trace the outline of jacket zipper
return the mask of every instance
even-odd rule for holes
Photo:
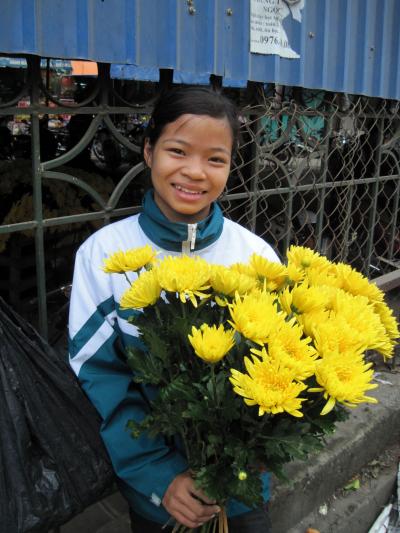
[[[188,235],[187,240],[182,242],[182,253],[187,254],[185,255],[190,255],[190,252],[194,250],[195,249],[196,237],[197,227],[197,223],[193,224],[188,224]]]

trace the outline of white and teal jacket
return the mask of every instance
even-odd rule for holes
[[[163,438],[151,439],[144,436],[134,440],[126,429],[127,420],[143,418],[156,391],[150,387],[136,385],[124,360],[124,348],[138,342],[135,327],[127,322],[128,313],[121,310],[118,303],[128,286],[125,277],[119,274],[107,274],[102,271],[103,259],[119,250],[125,250],[149,244],[160,252],[160,257],[185,253],[199,255],[211,263],[228,265],[237,262],[247,261],[251,254],[255,252],[273,261],[279,262],[277,255],[266,242],[241,226],[223,217],[219,206],[215,203],[208,218],[196,224],[170,223],[157,208],[151,191],[145,195],[142,213],[108,225],[96,232],[81,245],[76,256],[70,307],[69,330],[69,351],[70,363],[88,397],[98,410],[102,419],[101,434],[120,482],[120,489],[133,509],[147,519],[163,523],[169,518],[161,503],[164,493],[173,479],[187,469],[187,462],[181,452],[167,444]],[[245,506],[237,502],[232,502],[228,507],[228,515],[233,516],[248,511]],[[268,475],[265,479],[265,499],[268,499]]]

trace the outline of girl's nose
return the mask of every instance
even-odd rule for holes
[[[188,160],[183,170],[184,175],[185,175],[191,179],[197,180],[206,178],[205,177],[205,173],[202,162],[196,159],[190,161],[189,162]]]

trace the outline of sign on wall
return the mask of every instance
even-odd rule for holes
[[[283,22],[287,17],[291,17],[301,24],[301,10],[304,8],[305,0],[250,0],[250,52],[261,54],[274,54],[282,57],[295,59],[301,57],[291,46]]]

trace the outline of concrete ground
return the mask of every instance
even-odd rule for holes
[[[338,489],[323,503],[294,527],[290,528],[286,533],[304,533],[309,528],[316,529],[322,533],[367,533],[381,511],[389,502],[394,492],[400,454],[400,444],[396,443],[371,461],[354,476],[349,481],[345,486]]]
[[[273,498],[271,502],[271,515],[274,533],[306,533],[308,528],[313,528],[322,533],[367,533],[375,520],[394,492],[395,480],[399,463],[400,449],[400,362],[393,370],[381,365],[377,379],[381,382],[374,394],[380,401],[376,406],[365,405],[353,411],[349,420],[339,425],[335,434],[328,439],[326,450],[310,459],[307,463],[295,463],[288,465],[287,471],[292,481],[290,485],[275,482],[273,488]],[[118,492],[92,506],[60,528],[59,533],[130,533],[127,505]]]
[[[61,527],[59,533],[130,533],[130,523],[127,503],[117,491],[116,493],[89,507],[82,513],[66,524]]]

